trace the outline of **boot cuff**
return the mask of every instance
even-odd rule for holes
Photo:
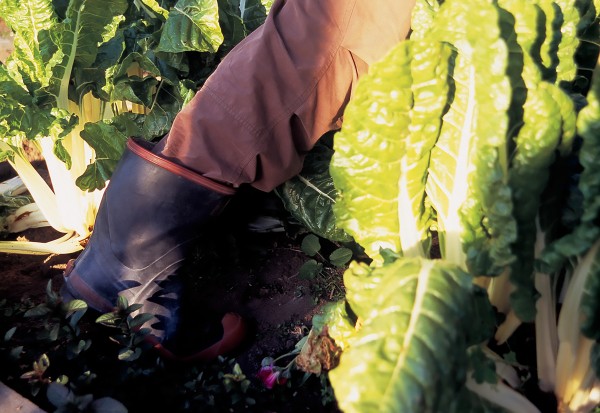
[[[236,192],[235,188],[218,182],[205,177],[183,166],[161,157],[151,151],[153,143],[137,138],[129,138],[127,142],[127,148],[133,153],[145,160],[176,175],[180,176],[206,188],[224,195],[232,195]]]

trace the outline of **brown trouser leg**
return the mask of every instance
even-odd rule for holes
[[[274,4],[265,23],[230,52],[194,98],[177,116],[170,132],[157,147],[158,152],[212,179],[237,186],[246,183],[265,191],[270,190],[300,172],[304,155],[324,133],[341,127],[343,110],[359,77],[367,71],[369,65],[382,57],[396,44],[407,36],[410,26],[410,14],[415,0],[278,0]]]

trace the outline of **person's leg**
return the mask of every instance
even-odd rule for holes
[[[392,47],[407,36],[410,28],[410,14],[415,0],[295,0],[275,2],[266,22],[229,54],[186,108],[178,115],[170,132],[156,148],[157,152],[210,178],[237,186],[246,183],[267,192],[300,172],[304,155],[325,132],[340,128],[344,109],[360,76],[367,71],[368,65],[383,57]]]
[[[403,7],[386,8],[390,0],[277,0],[265,24],[232,50],[190,104],[178,115],[168,136],[153,148],[140,141],[130,141],[126,153],[112,177],[100,208],[91,240],[84,251],[65,273],[64,295],[85,299],[96,310],[109,311],[118,296],[126,296],[129,301],[144,304],[140,311],[154,313],[158,317],[149,323],[158,348],[167,353],[160,343],[175,333],[181,296],[180,277],[177,272],[193,238],[223,201],[241,184],[248,183],[262,190],[269,190],[301,170],[303,156],[323,133],[340,127],[343,110],[359,76],[367,70],[367,62],[386,52],[407,33],[403,25],[410,13],[412,0],[398,0]],[[198,353],[199,358],[213,357],[229,349],[239,341],[239,319],[224,320],[224,339],[215,346]],[[364,43],[348,34],[349,29],[355,30],[362,22],[365,33]],[[378,38],[381,26],[390,28]],[[381,9],[381,13],[366,13],[371,9]],[[397,34],[390,38],[389,30]],[[397,11],[397,16],[386,14]]]

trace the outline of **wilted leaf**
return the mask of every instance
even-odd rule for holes
[[[315,329],[311,329],[305,343],[295,361],[298,368],[305,372],[319,375],[323,370],[327,371],[337,366],[342,351],[340,347],[336,345],[335,341],[327,335],[326,330],[317,333]]]

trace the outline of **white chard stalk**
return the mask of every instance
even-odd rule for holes
[[[558,354],[556,366],[556,384],[555,393],[562,413],[581,413],[591,411],[581,407],[593,404],[598,395],[597,381],[591,366],[590,354],[594,341],[584,337],[580,330],[579,320],[581,320],[580,306],[586,283],[593,272],[593,266],[600,248],[600,241],[597,241],[577,266],[568,287],[558,321]]]

